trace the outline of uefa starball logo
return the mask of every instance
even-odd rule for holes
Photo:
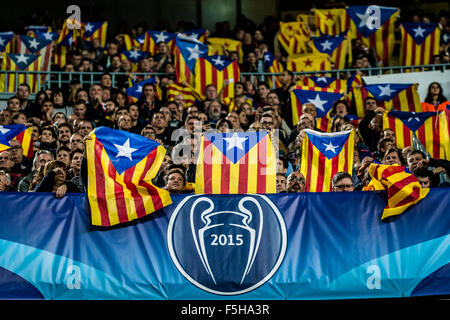
[[[186,198],[175,208],[170,220],[167,235],[167,242],[171,258],[179,272],[190,282],[199,288],[208,292],[220,295],[236,295],[249,292],[259,287],[268,281],[275,273],[283,261],[287,245],[287,233],[283,217],[273,202],[263,195],[225,195],[212,198],[204,195],[194,195]]]

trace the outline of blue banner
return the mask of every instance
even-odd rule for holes
[[[88,201],[85,195],[70,195],[58,200],[52,194],[38,193],[0,193],[0,200],[3,205],[0,211],[0,299],[106,299],[245,300],[268,299],[273,300],[383,298],[450,294],[450,241],[449,188],[431,189],[427,197],[404,213],[386,222],[379,221],[385,204],[384,192],[271,194],[263,195],[172,195],[173,204],[137,221],[107,229],[91,226]]]

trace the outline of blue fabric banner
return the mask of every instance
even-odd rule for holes
[[[379,221],[385,204],[384,193],[372,192],[277,194],[259,195],[172,195],[173,204],[135,222],[106,229],[91,226],[88,201],[85,195],[70,195],[58,200],[52,194],[38,193],[0,193],[0,253],[0,299],[147,299],[222,300],[236,299],[251,300],[384,298],[450,294],[450,241],[449,188],[431,189],[426,198],[403,214],[385,222]]]

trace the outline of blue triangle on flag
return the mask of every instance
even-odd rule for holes
[[[41,39],[33,37],[29,37],[21,35],[20,38],[21,40],[25,45],[29,51],[33,53],[38,52],[45,47],[52,43],[52,41],[50,40]]]
[[[38,39],[42,39],[52,41],[52,40],[55,41],[58,39],[59,35],[57,32],[42,32],[36,31],[35,34]]]
[[[222,55],[211,55],[213,56],[208,56],[204,58],[211,63],[217,70],[221,71],[230,65],[233,61],[233,60],[226,56]]]
[[[198,58],[203,58],[208,55],[209,47],[206,45],[196,40],[190,39],[185,37],[187,36],[178,35],[176,38],[176,45],[184,59],[186,64],[191,72],[194,73],[195,63]]]
[[[327,77],[323,76],[323,77],[312,76],[308,76],[308,78],[312,80],[316,85],[322,88],[325,88],[330,86],[337,78],[333,77]]]
[[[350,131],[341,132],[337,133],[326,133],[316,132],[309,129],[305,129],[305,132],[310,142],[328,159],[332,159],[333,158],[340,153],[344,146],[348,138]]]
[[[8,143],[9,141],[13,139],[22,132],[28,128],[25,125],[21,124],[16,124],[12,125],[0,125],[0,138]]]
[[[6,46],[8,45],[13,38],[14,37],[14,33],[10,32],[1,32],[0,35],[0,52],[5,51]]]
[[[260,131],[256,132],[241,132],[219,133],[206,133],[205,138],[212,142],[214,146],[228,158],[231,162],[235,164],[268,134],[268,131]]]
[[[102,25],[106,22],[88,22],[86,23],[85,24],[85,30],[83,36],[84,37],[89,37],[94,33],[100,28],[102,27]]]
[[[417,45],[421,45],[430,34],[438,28],[438,24],[436,23],[403,23],[402,25],[406,32],[412,37],[414,41]]]
[[[95,129],[94,134],[95,132],[96,137],[102,144],[109,158],[119,175],[128,169],[133,167],[143,159],[151,152],[160,145],[159,143],[140,135],[106,127],[100,127]]]
[[[331,55],[341,43],[345,40],[345,36],[343,35],[338,35],[336,36],[329,36],[315,37],[311,37],[312,40],[316,49],[323,53],[325,53]]]
[[[23,70],[33,63],[34,61],[40,57],[39,55],[29,54],[7,54],[10,59],[18,66],[20,70]]]
[[[345,10],[354,23],[358,31],[366,38],[378,30],[371,22],[375,22],[377,18],[377,14],[374,10],[370,10],[372,6],[363,5],[361,6],[350,6]],[[379,25],[382,26],[393,14],[397,12],[398,8],[390,7],[376,6],[377,9],[379,9]]]
[[[140,51],[134,50],[122,50],[122,52],[121,53],[125,55],[129,61],[135,64],[136,63],[137,63],[148,55],[149,55],[149,52]]]
[[[146,79],[137,83],[134,83],[133,86],[130,87],[126,89],[126,93],[127,95],[135,98],[138,99],[141,97],[143,88],[145,84],[150,83],[155,84],[157,78],[153,77],[152,78]]]
[[[154,41],[157,44],[161,42],[168,43],[176,37],[176,34],[162,31],[147,30],[149,31],[147,31]]]
[[[316,107],[317,117],[321,118],[327,115],[332,108],[334,102],[341,99],[344,95],[342,93],[330,92],[325,92],[310,90],[294,89],[294,93],[295,95],[302,105],[306,103],[312,103]]]
[[[396,84],[390,83],[386,84],[377,84],[365,85],[364,88],[365,88],[373,95],[375,99],[383,101],[388,101],[395,97],[397,95],[402,91],[409,88],[410,86],[414,84]]]
[[[433,116],[436,114],[433,112],[409,112],[399,111],[393,110],[395,111],[389,111],[388,116],[392,116],[397,118],[401,120],[405,126],[409,128],[410,130],[414,132],[418,130],[428,118]]]

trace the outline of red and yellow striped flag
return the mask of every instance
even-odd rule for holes
[[[165,154],[165,148],[158,143],[142,136],[104,127],[99,127],[89,134],[91,140],[86,140],[86,149],[88,172],[88,197],[91,210],[92,224],[98,226],[110,226],[131,221],[140,218],[168,205],[172,202],[168,191],[155,187],[152,183],[152,179],[156,176]]]
[[[185,106],[187,107],[194,104],[196,100],[201,101],[205,100],[204,99],[203,95],[195,90],[192,86],[182,84],[178,83],[174,83],[166,85],[166,92],[167,100],[169,101],[173,101],[177,95],[183,95],[185,99],[186,104]]]
[[[135,50],[141,51],[142,50],[142,46],[139,42],[139,41],[133,38],[129,35],[127,34],[123,34],[123,39],[125,48],[130,51]]]
[[[11,53],[12,53],[16,52],[15,43],[15,37],[14,32],[10,31],[8,32],[0,32],[0,52]]]
[[[310,71],[319,71],[330,70],[331,68],[330,62],[328,54],[320,53],[316,53],[312,54],[304,54],[294,57],[288,59],[287,65],[287,69],[293,72]]]
[[[220,55],[212,55],[204,58],[200,58],[196,61],[195,68],[195,85],[194,87],[197,92],[203,93],[207,85],[213,84],[217,89],[218,92],[222,92],[222,98],[234,98],[234,83],[240,81],[240,70],[237,61],[231,59],[226,56]],[[228,84],[224,83],[227,79]]]
[[[197,163],[195,186],[195,193],[216,194],[268,193],[276,193],[276,186],[275,182],[276,172],[276,157],[269,132],[258,132],[209,133],[203,135]]]
[[[400,64],[405,66],[433,64],[432,59],[433,55],[439,54],[440,37],[441,33],[438,23],[403,23],[400,27],[401,33]]]
[[[278,74],[282,73],[284,70],[284,68],[280,61],[271,53],[267,50],[264,54],[264,63],[266,71],[271,73]],[[277,76],[273,75],[275,76],[267,76],[266,78],[268,83],[271,88],[279,88],[283,86],[281,82],[281,77],[277,75]]]
[[[142,50],[148,52],[153,55],[157,54],[159,49],[158,47],[159,43],[163,42],[167,44],[170,53],[173,54],[175,49],[175,42],[176,34],[168,32],[160,31],[149,30],[145,32],[144,43],[142,46]]]
[[[91,42],[95,39],[99,39],[102,48],[104,48],[106,45],[108,27],[108,23],[109,22],[106,21],[102,22],[89,22],[83,23],[84,27],[84,32],[82,37],[83,39]]]
[[[444,146],[445,156],[445,160],[450,160],[450,102],[447,107],[442,111],[439,114],[440,131],[441,135],[441,139],[444,143],[447,142]]]
[[[434,112],[421,112],[417,113],[413,112],[408,112],[392,111],[383,113],[383,129],[390,128],[395,132],[396,144],[397,148],[402,149],[408,146],[413,146],[413,134],[415,134],[420,143],[423,145],[432,158],[441,159],[446,158],[445,148],[450,143],[445,133],[445,129],[440,123],[439,114]]]
[[[311,37],[310,46],[313,52],[320,53],[324,53],[329,55],[330,59],[334,64],[334,69],[344,69],[346,65],[347,50],[349,46],[348,41],[346,35],[347,31],[342,33],[334,36],[328,36],[328,35],[317,37]]]
[[[194,74],[195,66],[197,59],[207,56],[210,48],[206,45],[196,40],[191,39],[181,35],[178,35],[175,40],[175,46],[176,46],[174,55],[175,59],[174,67],[176,72],[177,82],[182,83],[186,82],[186,83],[194,87],[195,83],[195,78]]]
[[[328,192],[332,190],[332,179],[335,174],[339,172],[347,172],[352,176],[354,143],[354,131],[347,131],[332,133],[322,133],[308,129],[304,129],[305,135],[302,144],[302,155],[300,172],[305,176],[305,192]]]
[[[370,164],[369,169],[369,173],[372,178],[371,183],[363,189],[367,191],[378,190],[386,190],[388,194],[387,206],[384,208],[381,220],[391,216],[398,215],[402,213],[411,206],[422,200],[429,193],[429,188],[422,188],[416,177],[403,166],[393,165]]]
[[[289,55],[295,54],[306,53],[306,43],[310,37],[309,31],[303,22],[295,21],[297,22],[280,22],[280,27],[277,38],[281,45]]]
[[[364,87],[368,92],[369,96],[374,97],[378,102],[378,106],[384,107],[387,110],[395,110],[409,112],[422,112],[423,110],[416,84],[402,84],[384,83],[382,84],[377,84],[365,85]]]
[[[21,124],[16,124],[12,125],[8,125],[0,126],[0,151],[6,150],[10,148],[9,141],[16,140],[20,142],[22,146],[23,154],[25,156],[29,159],[33,159],[33,139],[32,135],[33,129],[32,127],[27,127]]]
[[[231,39],[225,38],[218,38],[212,37],[214,38],[208,38],[208,45],[210,49],[209,52],[210,55],[224,55],[225,53],[224,49],[231,53],[231,52],[235,51],[238,53],[239,59],[239,63],[242,64],[244,60],[244,54],[242,48],[242,42],[238,40]]]
[[[27,73],[30,71],[40,71],[41,63],[41,56],[30,54],[31,55],[23,54],[16,54],[2,53],[2,62],[0,70],[9,72],[0,74],[0,92],[16,92],[18,87],[22,83],[27,83],[30,87],[30,92],[35,93],[39,91],[41,86],[39,74],[37,73]]]
[[[357,117],[362,118],[365,114],[365,99],[369,96],[369,92],[367,90],[364,86],[364,82],[360,74],[353,73],[347,80],[347,100],[349,104],[356,112]]]
[[[340,34],[346,30],[346,13],[345,9],[314,9],[314,16],[318,32],[325,35],[330,35],[332,36]]]

